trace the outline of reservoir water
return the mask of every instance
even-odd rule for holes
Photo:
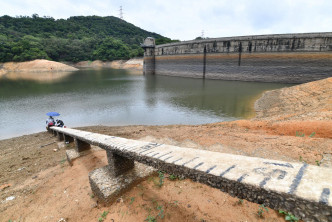
[[[131,73],[125,70],[105,69],[98,70],[82,70],[71,73],[10,73],[0,79],[0,139],[43,131],[45,127],[46,113],[54,110],[62,115],[58,118],[63,120],[67,127],[73,127],[93,125],[109,125],[113,126],[130,125],[202,124],[246,118],[254,116],[253,103],[264,91],[274,89],[291,86],[286,84],[211,80],[196,79],[164,76],[146,76]]]

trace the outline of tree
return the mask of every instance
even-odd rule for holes
[[[105,61],[108,60],[110,61],[120,59],[129,59],[130,57],[130,49],[120,40],[115,39],[111,37],[108,37],[101,43],[93,53],[94,60],[95,59],[97,59]]]
[[[31,17],[27,16],[9,17],[11,16],[0,16],[0,62],[15,61],[24,61],[36,58],[44,58],[56,61],[70,61],[75,62],[83,60],[101,59],[103,60],[126,59],[139,56],[143,56],[143,50],[139,44],[148,36],[154,37],[158,43],[163,44],[175,41],[152,32],[148,32],[125,21],[112,16],[105,17],[95,16],[76,16],[65,19],[61,19],[55,20],[54,18],[45,16],[41,17],[37,14],[33,14]]]

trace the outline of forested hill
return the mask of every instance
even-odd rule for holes
[[[106,17],[92,16],[77,16],[66,19],[60,19],[56,20],[51,17],[39,17],[36,13],[32,17],[26,16],[15,17],[5,16],[0,17],[0,62],[17,61],[25,61],[37,59],[47,59],[57,61],[70,61],[74,62],[88,60],[107,60],[128,59],[132,57],[143,56],[143,51],[139,45],[147,37],[155,37],[157,43],[167,43],[173,41],[156,33],[149,32],[144,30],[116,17],[110,16]]]

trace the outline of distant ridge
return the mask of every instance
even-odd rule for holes
[[[40,17],[36,14],[30,16],[11,17],[7,15],[0,17],[0,62],[17,61],[27,61],[37,59],[47,59],[57,61],[70,61],[74,62],[88,60],[105,60],[127,59],[143,55],[143,51],[139,45],[145,38],[150,36],[156,38],[157,42],[164,43],[170,42],[172,40],[162,36],[153,32],[149,32],[123,20],[113,16],[102,17],[98,16],[76,16],[65,19],[55,19],[51,17]]]

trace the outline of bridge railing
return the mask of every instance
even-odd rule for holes
[[[106,150],[109,166],[109,174],[116,177],[133,168],[135,161],[151,166],[159,170],[164,171],[170,174],[180,175],[221,190],[239,198],[264,205],[277,210],[281,209],[291,212],[295,215],[307,221],[332,221],[332,198],[330,194],[332,189],[332,170],[328,168],[324,168],[303,163],[288,162],[251,157],[180,147],[163,144],[153,143],[134,140],[88,132],[74,129],[52,127],[51,130],[60,140],[65,140],[68,142],[75,142],[75,148],[77,152],[81,152],[90,148],[90,144],[94,145]]]

